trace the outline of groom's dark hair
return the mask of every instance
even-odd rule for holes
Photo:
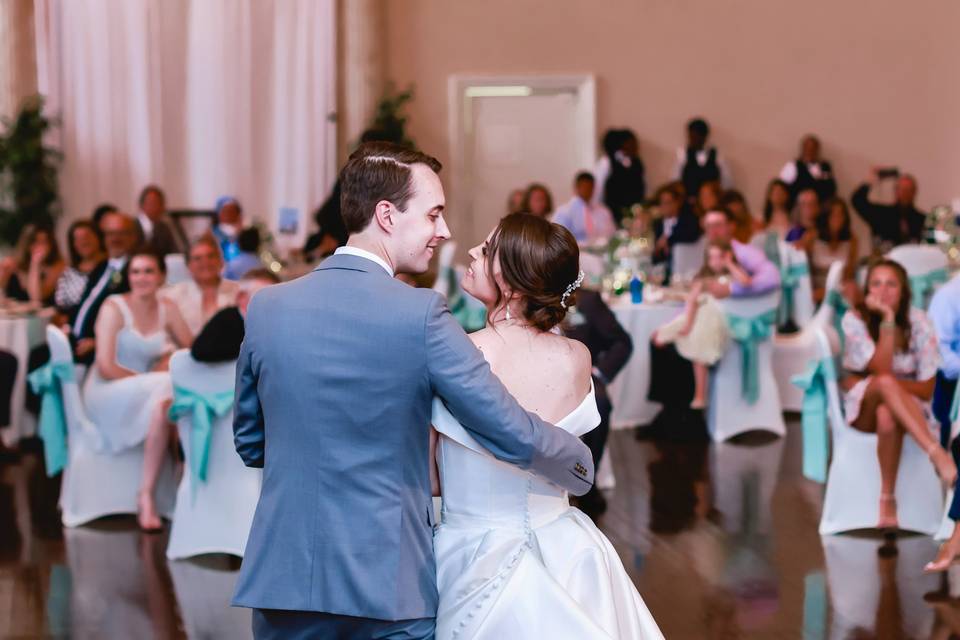
[[[352,154],[340,174],[341,198],[341,215],[348,234],[358,233],[366,228],[372,219],[378,202],[389,201],[401,211],[405,210],[413,192],[411,169],[414,164],[424,164],[437,174],[443,166],[436,158],[415,150],[388,142],[371,142],[360,145]]]

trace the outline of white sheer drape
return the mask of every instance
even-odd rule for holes
[[[335,0],[73,0],[36,0],[39,91],[48,96],[49,109],[63,118],[58,142],[65,155],[61,189],[68,219],[86,216],[99,202],[108,201],[133,212],[138,189],[152,181],[164,186],[172,207],[211,207],[218,194],[233,194],[241,200],[249,217],[263,220],[275,228],[278,208],[291,206],[301,212],[300,232],[289,243],[300,242],[308,222],[308,214],[325,196],[335,176],[335,126],[329,117],[335,110]]]

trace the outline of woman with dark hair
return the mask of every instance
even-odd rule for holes
[[[733,215],[735,222],[734,239],[745,244],[749,243],[754,233],[758,226],[757,222],[749,211],[745,198],[739,191],[733,190],[728,190],[721,195],[720,204],[721,208],[729,210]]]
[[[64,263],[52,232],[49,228],[27,225],[22,232],[13,256],[0,261],[0,287],[8,298],[24,302],[33,302],[48,306],[53,304],[57,282],[64,269]]]
[[[832,264],[839,261],[845,263],[843,281],[850,281],[854,279],[858,253],[857,241],[851,232],[851,221],[848,207],[842,199],[834,197],[825,206],[824,213],[816,219],[816,230],[809,230],[799,244],[806,251],[810,268],[814,299],[818,304],[824,299],[827,274]]]
[[[455,630],[470,638],[521,637],[584,637],[663,638],[612,546],[587,516],[569,505],[566,491],[523,470],[500,463],[476,442],[439,401],[434,403],[433,423],[439,436],[432,438],[439,474],[433,477],[444,498],[443,520],[434,538],[440,600],[437,615],[437,637],[453,637]],[[486,304],[488,326],[470,336],[506,387],[527,410],[534,411],[576,436],[589,432],[601,422],[591,382],[591,355],[584,345],[553,332],[569,311],[582,278],[576,240],[567,229],[532,215],[508,215],[481,245],[470,250],[471,262],[462,282],[463,289]]]
[[[877,453],[880,467],[881,487],[877,528],[894,532],[898,527],[895,489],[904,433],[909,434],[928,455],[942,481],[952,485],[956,479],[957,469],[949,453],[942,448],[930,429],[930,403],[940,359],[935,330],[923,310],[912,307],[909,281],[903,267],[895,261],[883,259],[874,263],[867,274],[863,302],[842,317],[842,329],[845,336],[842,365],[849,374],[844,381],[844,411],[847,422],[855,429],[877,435]]]
[[[789,187],[785,182],[779,179],[773,179],[768,185],[766,192],[763,211],[763,223],[767,231],[776,233],[779,240],[784,240],[791,229],[791,199]]]
[[[89,274],[106,259],[102,238],[98,228],[90,220],[80,220],[72,223],[67,232],[68,250],[71,265],[66,267],[57,282],[54,298],[57,311],[71,317],[81,303],[88,282]]]
[[[544,185],[540,183],[531,183],[527,188],[524,194],[521,206],[521,212],[544,218],[549,217],[553,211],[553,203],[552,196],[548,188]]]
[[[87,414],[104,439],[107,450],[118,451],[140,446],[154,429],[151,424],[161,418],[163,406],[172,398],[172,388],[167,367],[169,358],[175,347],[189,347],[193,338],[176,305],[159,297],[158,292],[165,279],[165,261],[157,254],[148,249],[132,252],[129,263],[129,293],[111,295],[105,300],[96,319],[95,331],[97,348],[94,363],[84,385],[83,394]],[[159,529],[160,523],[152,509],[152,498],[144,511],[141,499],[141,526],[148,530]]]

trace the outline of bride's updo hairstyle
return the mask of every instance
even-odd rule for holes
[[[563,226],[530,214],[516,213],[503,218],[487,244],[487,276],[497,289],[497,306],[503,301],[503,294],[496,282],[493,271],[495,260],[500,262],[502,281],[519,296],[523,319],[541,331],[548,331],[561,322],[565,316],[568,308],[574,304],[575,294],[571,293],[564,298],[565,291],[579,278],[579,247],[573,235]]]

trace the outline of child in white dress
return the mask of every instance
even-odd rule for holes
[[[729,336],[726,315],[707,285],[712,281],[728,282],[732,280],[748,287],[752,278],[738,263],[730,244],[726,242],[710,242],[705,251],[705,265],[698,274],[687,297],[685,312],[654,332],[653,341],[658,346],[674,343],[679,354],[693,363],[695,390],[691,408],[702,409],[706,406],[707,369],[721,358],[727,347]]]

